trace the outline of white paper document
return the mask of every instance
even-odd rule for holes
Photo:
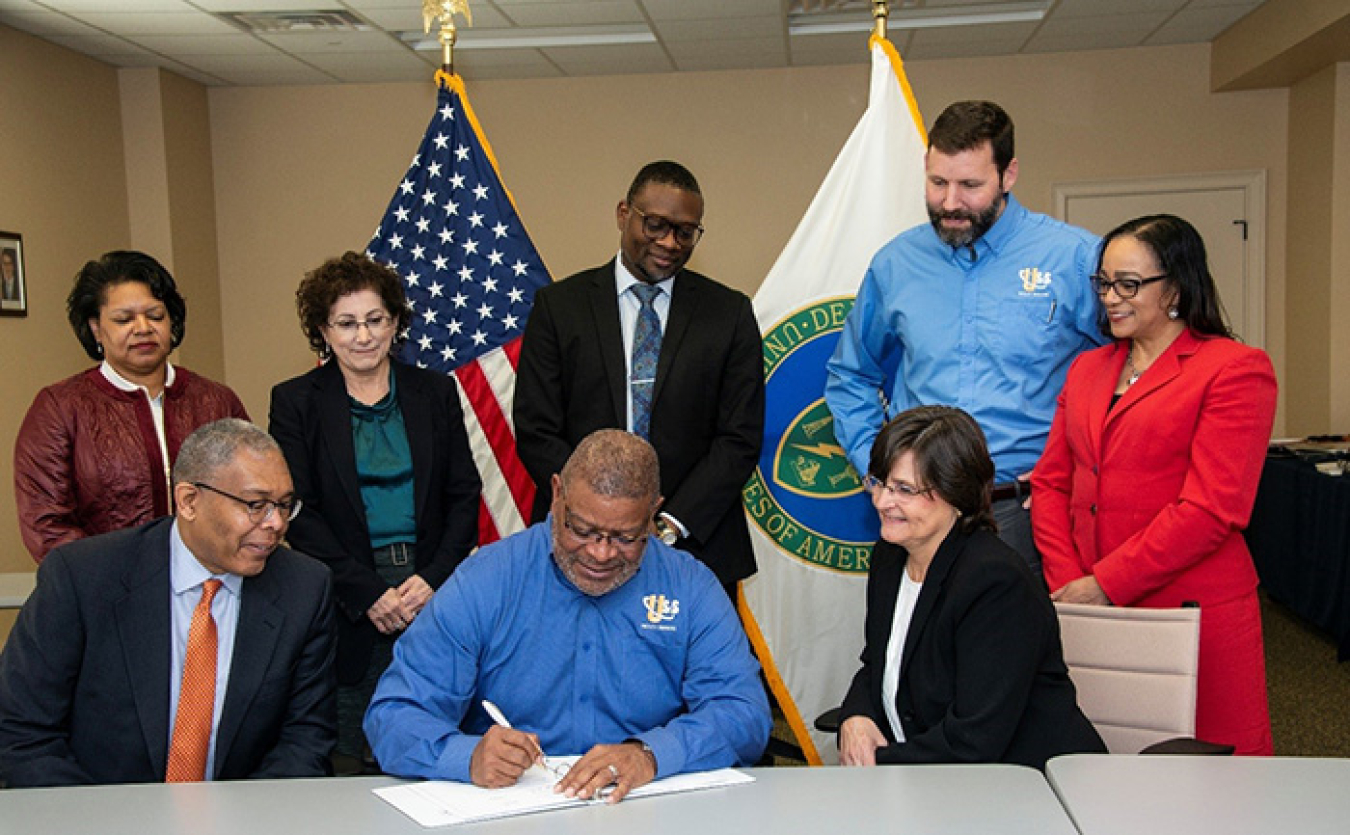
[[[515,786],[499,789],[485,789],[471,784],[445,781],[431,781],[374,789],[374,793],[424,827],[443,826],[580,806],[603,801],[571,798],[552,792],[557,779],[543,769],[532,767],[525,772]],[[624,802],[637,798],[707,789],[753,782],[754,778],[742,772],[728,768],[711,771],[674,775],[639,787],[628,794]],[[580,757],[548,757],[548,766],[566,769]]]

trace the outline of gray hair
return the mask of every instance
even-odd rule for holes
[[[278,444],[267,432],[247,421],[235,418],[225,418],[203,425],[190,434],[180,448],[173,470],[174,484],[206,481],[233,461],[239,449],[244,448],[256,453],[281,452]]]
[[[563,467],[561,477],[564,489],[569,485],[582,481],[598,494],[610,498],[645,499],[655,503],[660,491],[659,463],[654,449],[647,441],[626,431],[615,429],[602,429],[594,432],[582,440]]]

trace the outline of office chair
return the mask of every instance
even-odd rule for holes
[[[1078,704],[1104,740],[1110,753],[1231,754],[1234,747],[1194,740],[1199,646],[1200,609],[1151,609],[1056,603],[1065,662],[1077,691]]]

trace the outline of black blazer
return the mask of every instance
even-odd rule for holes
[[[79,540],[52,551],[39,568],[36,589],[22,610],[0,658],[0,775],[11,787],[164,781],[169,739],[171,638],[169,540],[172,518],[166,517],[139,527]],[[232,664],[218,728],[214,779],[326,776],[336,735],[333,616],[330,579],[322,564],[279,546],[261,573],[243,581]]]
[[[1106,752],[1103,742],[1076,704],[1076,693],[1063,660],[1057,619],[1047,594],[1038,586],[1022,558],[988,530],[967,535],[954,528],[939,548],[925,577],[904,645],[897,704],[906,742],[898,744],[882,705],[882,681],[886,652],[907,551],[882,540],[875,545],[868,577],[865,645],[860,668],[842,705],[841,721],[858,714],[871,717],[892,744],[877,750],[877,763],[983,762],[1021,764],[1043,769],[1048,758],[1067,753]]]
[[[724,585],[754,574],[755,561],[740,495],[757,462],[762,444],[764,417],[764,385],[761,335],[748,297],[693,271],[683,270],[675,280],[655,381],[650,439],[659,457],[664,508],[689,529],[691,536],[676,544],[707,563]],[[533,520],[544,519],[551,501],[550,476],[559,472],[576,445],[591,432],[603,428],[627,429],[627,376],[613,261],[538,290],[526,327],[517,372],[514,417],[519,456],[538,487]]]
[[[355,684],[365,672],[377,631],[364,613],[390,587],[375,571],[368,526],[357,475],[349,399],[342,373],[334,360],[273,388],[268,427],[284,452],[298,496],[304,501],[301,513],[291,524],[286,538],[291,546],[326,563],[333,572],[336,600],[344,616],[339,618],[338,675],[341,684]],[[393,361],[395,384],[413,462],[416,533],[415,571],[435,590],[477,544],[477,524],[481,484],[470,450],[455,382],[445,375]]]

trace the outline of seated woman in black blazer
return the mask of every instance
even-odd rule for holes
[[[907,410],[885,426],[874,444],[865,482],[881,520],[881,539],[874,548],[868,580],[863,661],[842,704],[839,742],[841,764],[979,762],[1020,764],[1042,768],[1049,758],[1064,753],[1106,752],[1101,739],[1076,704],[1076,693],[1063,660],[1057,621],[1051,602],[1020,556],[998,538],[989,505],[994,470],[982,432],[971,417],[955,407],[926,406]]]

